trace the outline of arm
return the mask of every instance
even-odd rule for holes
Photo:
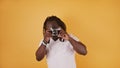
[[[46,53],[46,46],[42,44],[41,45],[36,52],[36,59],[37,61],[41,61],[44,57]]]
[[[85,55],[87,54],[86,46],[82,43],[79,41],[79,42],[75,40],[69,36],[69,39],[68,39],[72,45],[74,49],[78,54]]]
[[[87,50],[86,47],[82,42],[74,40],[74,39],[67,34],[67,31],[66,33],[63,29],[60,33],[59,37],[63,37],[62,38],[69,41],[72,45],[74,49],[78,54],[85,55],[87,54]]]
[[[42,41],[46,44],[42,44],[40,46],[36,52],[36,60],[41,61],[43,59],[47,52],[46,49],[46,45],[44,45],[47,44],[50,39],[51,35],[48,31],[44,31],[43,33],[44,37],[44,40]]]

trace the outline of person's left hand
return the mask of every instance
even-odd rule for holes
[[[58,37],[60,37],[65,40],[69,40],[69,36],[67,32],[62,29],[59,34]]]

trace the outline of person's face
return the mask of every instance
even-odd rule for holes
[[[52,28],[56,29],[60,27],[55,21],[48,21],[46,25],[46,30],[50,31],[51,27]]]

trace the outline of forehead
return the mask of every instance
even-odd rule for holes
[[[57,23],[56,21],[48,21],[46,25],[46,27],[47,29],[52,28],[56,28],[60,27]]]

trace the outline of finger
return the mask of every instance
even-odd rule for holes
[[[49,30],[46,30],[45,34],[47,37],[51,37],[51,32],[50,34]]]
[[[63,35],[64,33],[63,29],[62,31],[61,29],[60,34]]]
[[[60,33],[58,36],[58,37],[62,37]]]
[[[46,33],[49,33],[49,30],[46,30]]]

